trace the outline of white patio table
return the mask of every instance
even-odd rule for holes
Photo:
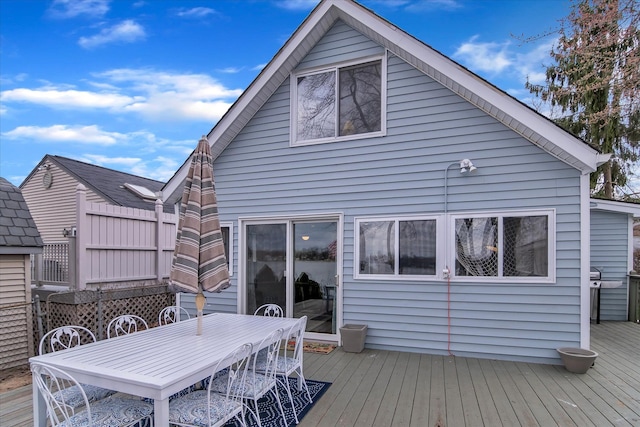
[[[168,427],[169,397],[210,375],[215,364],[230,351],[240,345],[249,342],[257,346],[269,333],[280,328],[288,331],[298,319],[215,313],[203,316],[202,335],[196,335],[196,318],[182,321],[53,353],[33,357],[29,360],[42,362],[66,371],[81,383],[94,385],[138,396],[154,399],[154,427]],[[34,427],[43,427],[47,424],[45,404],[33,381]]]

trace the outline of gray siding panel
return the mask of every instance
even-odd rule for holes
[[[448,209],[450,213],[501,210],[551,208],[556,210],[557,282],[553,284],[471,283],[456,281],[451,284],[451,352],[460,355],[558,363],[557,347],[580,345],[580,283],[579,172],[551,156],[395,56],[388,57],[387,134],[381,137],[295,147],[289,146],[289,81],[285,82],[216,160],[215,170],[221,220],[237,222],[238,217],[340,212],[344,213],[343,248],[343,322],[369,324],[367,343],[368,347],[442,354],[448,353],[447,282],[354,280],[354,217],[388,215],[442,214],[444,210],[444,175],[448,165],[464,158],[471,158],[479,170],[472,176],[461,176],[453,166],[448,173]],[[367,44],[362,35],[340,23],[336,25],[301,64],[299,68],[332,63],[362,55],[357,51],[346,54],[344,49],[333,49],[349,40],[354,49]],[[225,299],[227,311],[235,311],[235,301]]]
[[[607,212],[591,210],[591,266],[598,268],[602,273],[603,280],[622,281],[624,286],[617,288],[601,289],[601,320],[614,320],[623,321],[627,320],[627,289],[629,235],[628,215],[623,213]]]

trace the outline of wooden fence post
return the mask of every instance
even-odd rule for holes
[[[74,261],[76,265],[76,290],[86,290],[86,277],[87,265],[89,261],[87,258],[87,240],[88,236],[86,212],[86,187],[79,183],[76,188],[76,251]]]
[[[162,266],[163,256],[163,246],[164,242],[163,227],[163,204],[161,200],[157,199],[155,202],[156,226],[155,232],[156,234],[156,276],[159,284],[161,283],[163,278]]]

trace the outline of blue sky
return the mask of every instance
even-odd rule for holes
[[[63,156],[166,182],[194,149],[201,135],[206,134],[308,15],[318,0],[219,0],[211,1],[131,0],[2,0],[0,4],[0,175],[18,186],[46,154]],[[570,12],[569,0],[361,0],[361,4],[521,100],[531,104],[531,97],[524,87],[527,76],[534,82],[542,82],[553,37],[546,37],[524,44],[520,38],[544,34],[558,26],[558,21]]]

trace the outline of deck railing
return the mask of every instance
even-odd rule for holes
[[[54,283],[55,284],[67,284],[69,281],[69,243],[53,243],[44,245],[42,254],[31,255],[31,276],[36,284]]]

